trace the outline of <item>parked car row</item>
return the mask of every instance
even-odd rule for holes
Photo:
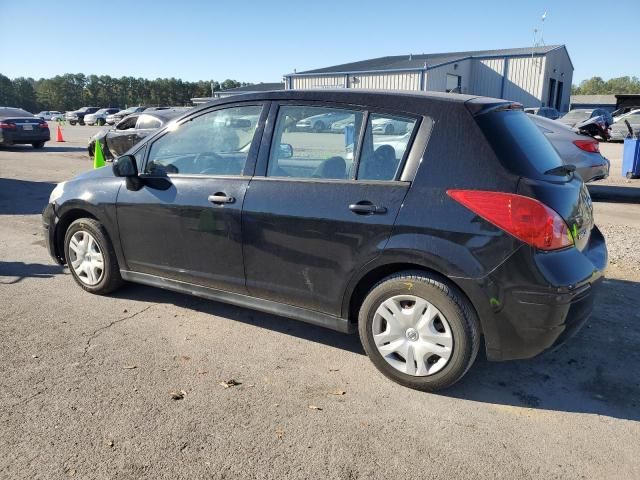
[[[178,107],[159,110],[148,110],[131,114],[119,121],[114,127],[107,130],[102,130],[89,139],[88,150],[90,157],[94,156],[96,142],[100,141],[102,150],[106,160],[111,160],[128,151],[131,147],[144,138],[159,129],[163,127],[172,120],[188,111],[191,107]]]

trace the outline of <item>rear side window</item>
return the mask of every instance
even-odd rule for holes
[[[376,114],[371,113],[369,117],[358,168],[357,180],[395,180],[400,166],[407,150],[412,133],[416,124],[416,120],[410,118]]]
[[[160,120],[150,115],[141,115],[138,119],[136,126],[137,129],[156,129],[160,128],[162,124]]]
[[[495,111],[483,114],[477,117],[477,121],[487,139],[502,163],[510,171],[521,176],[532,178],[540,177],[547,171],[562,165],[562,161],[558,154],[546,137],[528,117],[525,113],[519,110],[511,111]]]

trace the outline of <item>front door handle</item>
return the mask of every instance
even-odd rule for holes
[[[217,193],[208,196],[208,201],[215,204],[227,204],[234,203],[235,199],[235,198],[231,196],[227,196],[225,193],[221,192],[217,192]]]
[[[349,209],[353,212],[360,215],[385,214],[388,210],[382,206],[377,206],[367,201],[362,201],[355,204],[349,205]]]

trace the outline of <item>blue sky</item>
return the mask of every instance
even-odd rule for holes
[[[44,2],[20,0],[0,0],[0,34],[4,40],[0,72],[12,78],[19,76],[48,77],[63,73],[76,72],[153,78],[174,76],[185,80],[234,79],[253,82],[278,81],[286,73],[380,56],[530,46],[533,42],[533,29],[540,26],[541,13],[548,12],[544,27],[545,44],[566,44],[575,67],[574,83],[595,75],[605,78],[626,75],[640,76],[640,56],[637,52],[640,5],[637,0],[616,0],[615,4],[606,1],[462,0],[446,2],[417,1],[281,0],[257,1],[125,0]]]

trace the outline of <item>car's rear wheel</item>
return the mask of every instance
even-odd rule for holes
[[[74,124],[75,126],[77,122],[75,121],[69,121],[70,125],[74,126]]]
[[[88,218],[82,218],[72,222],[65,234],[64,245],[65,258],[74,279],[83,289],[91,293],[100,294],[107,294],[119,288],[123,282],[121,277],[117,260],[113,246],[104,228],[98,221]]]
[[[373,287],[364,300],[359,313],[359,332],[361,341],[367,354],[376,367],[388,378],[407,387],[425,391],[436,391],[449,387],[459,380],[473,364],[480,346],[480,330],[477,316],[466,298],[457,288],[438,276],[423,272],[402,272],[386,278]]]
[[[45,143],[44,141],[39,141],[41,142],[36,142],[32,143],[32,147],[36,149],[40,149],[44,147]]]

